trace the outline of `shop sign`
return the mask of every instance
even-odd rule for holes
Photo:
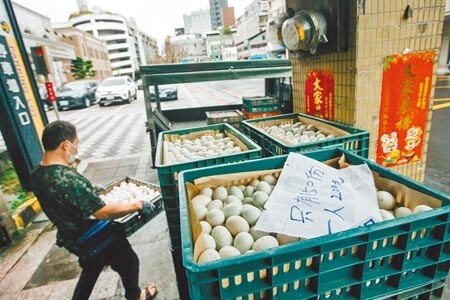
[[[388,56],[384,58],[379,124],[376,162],[388,167],[422,160],[423,139],[429,107],[429,101],[435,55],[433,50]]]
[[[334,120],[334,100],[335,96],[334,87],[334,74],[332,71],[316,70],[309,70],[305,84],[305,87],[306,113],[310,115],[329,120]]]

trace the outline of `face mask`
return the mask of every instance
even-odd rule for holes
[[[69,166],[75,163],[78,159],[77,157],[78,147],[69,141],[70,144],[77,150],[75,154],[73,154],[68,150],[67,150],[69,154],[68,164]]]

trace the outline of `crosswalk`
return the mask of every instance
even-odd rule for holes
[[[141,154],[147,151],[150,155],[151,148],[149,138],[145,126],[145,115],[141,113],[127,113],[125,114],[120,114],[96,116],[83,116],[77,115],[72,118],[70,116],[64,119],[76,126],[79,139],[79,157],[83,160],[99,158],[122,158],[134,154]]]

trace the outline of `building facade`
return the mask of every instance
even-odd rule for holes
[[[183,17],[185,33],[188,34],[202,34],[203,32],[212,31],[211,19],[209,10],[205,9],[206,10],[202,10],[194,11],[189,14],[184,14]]]
[[[109,58],[113,75],[126,75],[133,76],[135,71],[139,67],[136,64],[134,45],[128,25],[127,20],[123,17],[119,15],[103,13],[89,13],[71,17],[70,21],[72,26],[80,30],[91,34],[95,37],[105,41],[108,51]]]
[[[223,8],[228,7],[228,1],[226,0],[209,0],[210,13],[212,28],[214,30],[218,29],[218,28],[223,26],[223,17],[222,12]]]
[[[210,60],[224,60],[224,49],[228,49],[225,52],[229,54],[232,53],[231,48],[234,48],[234,43],[233,34],[223,34],[217,30],[215,31],[211,31],[204,34],[205,40],[206,54]],[[226,59],[227,60],[233,60],[228,54]]]
[[[154,61],[157,55],[158,55],[158,51],[157,40],[151,37],[143,31],[139,29],[134,18],[130,18],[128,22],[132,43],[132,47],[135,53],[135,63],[137,66],[149,64]]]
[[[106,42],[99,39],[88,33],[72,27],[61,28],[55,29],[58,35],[59,40],[62,42],[73,45],[77,57],[81,57],[84,60],[90,60],[93,64],[93,69],[97,72],[94,78],[100,81],[108,77],[112,76],[112,72],[111,65],[109,60]],[[68,72],[70,72],[70,66],[68,66]],[[71,80],[75,79],[71,76],[69,76]]]
[[[67,70],[67,66],[70,66],[71,60],[75,59],[75,49],[73,45],[59,41],[57,33],[54,29],[49,18],[31,10],[19,4],[13,2],[13,7],[16,17],[31,64],[32,69],[35,70],[31,56],[31,47],[44,46],[46,50],[51,67],[51,74],[49,74],[49,78],[56,86],[60,86],[65,82],[70,80],[71,74]],[[40,86],[45,82],[44,76],[35,74],[35,78]]]
[[[224,7],[222,11],[223,21],[223,27],[226,28],[230,28],[235,27],[236,23],[234,12],[234,8],[232,7]]]
[[[102,40],[106,43],[109,58],[113,75],[128,75],[134,78],[136,72],[139,72],[139,66],[147,64],[154,60],[158,52],[157,41],[138,28],[134,19],[127,20],[122,16],[116,14],[104,13],[92,13],[80,14],[72,17],[70,21],[72,26],[90,34]]]
[[[286,1],[284,0],[269,0],[269,19],[274,19],[281,15],[281,14],[286,12]],[[286,48],[281,42],[275,43],[271,43],[270,40],[267,43],[267,52],[271,58],[276,58],[274,57],[281,58],[279,57],[286,58],[287,56],[287,52]]]
[[[184,60],[189,60],[189,62],[193,61],[197,62],[202,61],[207,58],[206,46],[205,42],[205,38],[198,34],[188,34],[167,38],[165,44],[165,48],[166,58],[169,62],[173,62],[178,63]]]
[[[246,7],[242,15],[237,18],[237,31],[235,40],[239,58],[244,59],[253,54],[266,53],[267,42],[265,38],[265,31],[268,20],[269,12],[269,0],[255,0]]]

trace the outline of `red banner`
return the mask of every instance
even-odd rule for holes
[[[309,70],[305,84],[306,113],[307,114],[329,120],[334,120],[334,74],[332,71],[314,70]]]
[[[421,160],[422,153],[423,138],[429,106],[429,101],[435,55],[434,50],[385,57],[384,64],[380,110],[380,120],[378,133],[377,150],[377,163],[387,166],[393,166]]]

